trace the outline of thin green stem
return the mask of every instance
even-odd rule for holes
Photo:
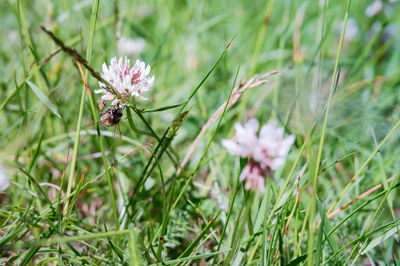
[[[167,214],[167,216],[164,222],[165,223],[167,223],[170,216],[173,210],[174,209],[185,192],[195,174],[199,169],[203,160],[204,160],[205,156],[215,137],[216,133],[218,130],[222,120],[225,115],[232,93],[236,83],[237,77],[240,69],[240,65],[237,70],[233,85],[227,100],[223,111],[220,118],[219,119],[216,127],[212,135],[210,140],[207,145],[201,157],[196,166],[191,173],[176,199],[170,208]],[[154,237],[151,243],[149,244],[152,244],[161,232],[162,229],[164,225],[162,225],[157,232]]]
[[[76,131],[73,152],[69,174],[67,189],[66,196],[67,200],[65,204],[64,211],[68,210],[69,200],[72,188],[72,186],[74,178],[76,162],[80,138],[80,133],[82,122],[83,112],[86,94],[85,87],[83,87],[82,90],[80,105],[79,109],[77,126]]]
[[[331,110],[332,101],[336,85],[336,78],[338,74],[339,62],[342,50],[343,42],[351,4],[351,0],[348,0],[340,40],[337,54],[333,73],[331,83],[327,105],[322,130],[317,157],[314,168],[314,171],[312,179],[312,187],[309,208],[310,208],[309,225],[308,249],[307,264],[311,266],[314,262],[314,230],[315,230],[313,225],[316,213],[316,199],[317,193],[318,177],[322,155],[326,132],[330,108]]]
[[[230,201],[230,205],[228,213],[223,229],[221,233],[220,239],[218,242],[217,250],[215,251],[219,251],[222,244],[223,239],[227,228],[230,217],[232,213],[233,207],[235,201],[238,188],[239,184],[240,171],[238,171],[236,179],[236,181],[234,189],[231,200]],[[213,261],[212,265],[217,265],[215,264],[217,256],[217,255],[215,255]]]

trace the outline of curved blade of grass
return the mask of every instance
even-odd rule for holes
[[[298,257],[295,259],[291,261],[286,265],[288,266],[293,266],[301,264],[304,260],[305,261],[307,257],[307,253],[303,255],[299,257]]]
[[[187,248],[178,258],[178,259],[186,256],[190,254],[197,244],[208,231],[215,220],[219,215],[221,212],[220,210],[209,222],[207,225],[194,240]]]
[[[312,225],[314,222],[316,210],[315,209],[317,192],[318,176],[322,157],[322,153],[324,145],[327,126],[329,116],[329,112],[331,108],[333,96],[337,86],[336,79],[338,75],[339,66],[339,62],[341,54],[349,13],[351,4],[351,0],[348,0],[344,18],[343,25],[338,49],[334,69],[332,76],[331,87],[329,93],[327,105],[320,140],[317,157],[314,166],[313,164],[314,171],[312,179],[312,183],[311,196],[309,206],[310,212],[309,219],[309,223],[308,252],[307,265],[314,265],[313,249],[314,251],[314,228]]]
[[[201,81],[192,92],[183,104],[179,110],[177,114],[175,119],[171,122],[169,126],[165,131],[161,139],[155,149],[154,153],[143,170],[142,179],[146,179],[151,173],[155,166],[157,162],[162,156],[164,152],[168,147],[171,142],[172,142],[173,138],[167,138],[167,134],[175,120],[181,116],[184,110],[190,101],[196,94],[200,88],[208,78],[221,60],[223,58],[235,37],[233,37],[229,43],[228,43],[223,51],[217,60],[212,67]],[[147,174],[146,173],[150,166],[154,157],[157,156],[155,160],[157,160],[153,164],[154,166],[150,168]],[[137,186],[143,183],[139,181]],[[137,191],[138,189],[136,186],[134,191]],[[161,151],[156,155],[159,149]]]
[[[375,221],[379,221],[379,217],[382,212],[383,212],[383,208],[382,207],[385,201],[387,201],[387,199],[391,190],[392,189],[385,188],[386,192],[383,198],[377,207],[374,213],[370,219],[367,225],[363,231],[363,235],[364,234],[373,226],[373,222]],[[400,175],[397,175],[391,184],[390,188],[392,188],[396,182],[399,176]],[[357,261],[360,255],[360,253],[359,252],[353,262],[354,265],[356,261]],[[353,250],[354,250],[355,253],[358,248],[358,246],[355,246]],[[366,244],[365,242],[363,246],[367,245]],[[349,260],[351,257],[350,255]]]
[[[232,197],[230,201],[230,205],[227,217],[222,231],[221,234],[219,242],[218,243],[217,250],[218,252],[221,246],[229,220],[232,213],[233,207],[235,201],[238,188],[239,184],[239,180],[240,174],[243,168],[242,164],[237,174],[235,186],[234,188]],[[212,265],[215,265],[216,260],[217,256],[215,254]]]
[[[387,192],[387,190],[383,190],[385,191],[381,191],[381,192],[358,207],[348,215],[339,222],[328,234],[329,235],[330,235],[334,232],[345,222],[349,219],[360,210],[369,204],[373,201],[386,194]],[[391,190],[400,186],[400,184],[399,183],[391,187],[387,189],[390,190]]]
[[[213,141],[218,130],[222,120],[224,117],[235,85],[240,68],[240,66],[239,66],[236,73],[232,88],[231,87],[230,93],[226,102],[223,113],[220,117],[216,127],[212,135],[210,140],[207,145],[200,159],[188,178],[184,186],[176,199],[168,211],[166,218],[163,222],[163,223],[158,230],[153,239],[152,242],[154,242],[168,222],[169,217],[173,209],[174,209],[185,192],[191,181],[193,177],[200,167],[210,146]]]
[[[318,206],[318,210],[321,217],[321,223],[322,229],[327,241],[331,248],[333,252],[336,252],[338,249],[338,244],[339,242],[337,238],[333,233],[331,234],[328,233],[331,232],[332,228],[329,222],[329,220],[326,214],[325,209],[322,205],[320,201],[317,199]],[[322,220],[323,218],[323,222]]]
[[[325,261],[323,265],[326,265],[330,263],[332,259],[334,259],[337,255],[348,247],[354,244],[356,244],[379,232],[387,228],[388,227],[392,228],[400,225],[398,221],[394,221],[381,226],[378,228],[364,235],[357,237],[351,241],[344,245],[335,253]]]
[[[386,231],[377,237],[372,240],[361,252],[361,255],[363,255],[370,251],[372,249],[386,240],[391,237],[396,233],[397,233],[397,227],[394,227],[387,231]]]
[[[35,164],[40,152],[41,148],[42,141],[44,136],[44,133],[41,134],[41,135],[35,151],[31,161],[28,169],[28,173],[30,173],[32,169]]]
[[[157,112],[163,111],[176,108],[183,105],[185,103],[180,103],[172,105],[151,109],[147,109],[141,110],[142,113]]]
[[[270,223],[271,222],[274,215],[280,204],[280,202],[293,175],[301,159],[306,145],[308,141],[307,137],[306,140],[303,144],[300,149],[296,160],[291,169],[283,186],[271,211],[270,212],[268,217],[265,223],[264,228],[268,228]],[[258,239],[255,246],[254,246],[251,254],[256,254],[257,248],[258,250],[258,245],[262,242]],[[263,236],[259,236],[260,239]]]
[[[74,143],[73,154],[71,164],[68,181],[67,192],[66,196],[67,200],[65,204],[65,210],[68,210],[69,197],[71,192],[77,157],[78,149],[80,138],[80,133],[82,122],[83,112],[85,100],[86,92],[86,86],[83,86],[82,91],[78,119],[75,138]],[[90,26],[88,36],[88,41],[86,49],[86,58],[88,62],[90,62],[92,51],[93,42],[96,25],[99,4],[99,0],[95,0],[93,3],[91,16],[90,19]],[[106,173],[108,172],[108,168],[106,165]],[[112,190],[110,193],[112,194]],[[104,158],[104,153],[103,156]]]
[[[375,150],[372,152],[368,158],[352,178],[347,184],[340,194],[336,200],[332,205],[328,211],[329,214],[335,207],[341,199],[351,186],[361,174],[380,149],[381,149],[385,142],[393,135],[400,125],[400,120],[396,122],[396,123],[393,127],[380,143],[376,146]]]
[[[192,172],[186,183],[181,191],[181,192],[172,206],[170,212],[172,211],[177,204],[180,198],[183,194],[190,182],[194,175],[198,170],[213,140],[224,116],[231,96],[233,91],[240,68],[241,67],[238,67],[233,85],[228,98],[223,112],[214,131],[212,136],[197,165]]]
[[[61,116],[57,110],[57,109],[55,106],[41,90],[33,83],[28,80],[26,80],[26,82],[35,94],[44,105],[51,110],[51,112],[59,118],[61,119]]]

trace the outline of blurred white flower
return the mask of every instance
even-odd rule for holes
[[[126,99],[133,97],[136,97],[142,100],[148,99],[143,95],[149,90],[150,90],[154,82],[154,76],[149,77],[150,70],[150,66],[145,64],[142,60],[137,60],[134,66],[131,67],[130,60],[125,57],[124,62],[122,57],[117,61],[116,57],[112,57],[109,67],[103,62],[101,77],[105,80],[117,91]],[[112,105],[125,105],[125,102],[112,92],[108,90],[106,85],[100,82],[99,83],[101,89],[94,91],[97,93],[104,93],[104,95],[100,98],[107,101],[112,101]]]
[[[137,56],[138,55],[145,49],[146,45],[146,41],[142,38],[132,39],[123,37],[119,39],[117,46],[118,51],[120,54],[133,55]]]
[[[349,18],[347,23],[346,28],[345,34],[344,36],[345,40],[350,41],[355,40],[359,33],[359,29],[358,26],[356,22],[353,18]],[[342,28],[343,26],[343,21],[341,27]]]
[[[8,178],[5,171],[0,164],[0,191],[2,191],[6,189],[9,185],[10,184],[10,180]]]
[[[271,121],[266,125],[262,126],[258,138],[257,133],[259,126],[257,119],[253,118],[248,121],[244,127],[238,123],[235,126],[235,141],[231,140],[223,140],[222,144],[228,151],[231,155],[238,155],[242,157],[248,157],[250,160],[243,170],[240,179],[242,180],[246,179],[245,189],[258,189],[264,192],[264,177],[267,171],[272,169],[276,169],[284,165],[287,154],[295,139],[295,135],[291,135],[285,138],[283,128],[279,127],[275,121]]]
[[[242,157],[252,157],[253,152],[258,143],[258,139],[256,134],[259,126],[257,119],[253,118],[248,121],[244,127],[239,123],[235,123],[235,131],[236,141],[228,140],[222,140],[222,145],[227,149],[230,154],[235,155],[239,155]]]
[[[351,41],[355,40],[358,36],[360,31],[357,23],[354,18],[349,18],[346,25],[346,30],[344,35],[344,39],[347,41]],[[338,36],[340,36],[341,35],[344,23],[344,21],[337,21],[339,22],[335,23],[335,31]]]
[[[383,10],[383,1],[381,0],[375,0],[373,3],[366,8],[365,13],[368,17],[370,17],[374,16],[379,13]]]

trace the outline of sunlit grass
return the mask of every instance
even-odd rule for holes
[[[10,183],[0,194],[0,263],[22,265],[46,264],[215,265],[337,265],[395,265],[399,263],[398,244],[399,207],[397,202],[399,181],[400,151],[398,128],[400,124],[399,62],[400,3],[386,0],[376,14],[367,17],[366,9],[371,3],[360,1],[221,1],[100,1],[96,0],[36,1],[6,0],[0,3],[0,145],[0,180],[5,173]],[[115,56],[125,56],[123,49],[117,45],[120,38],[143,39],[145,43],[138,53],[127,56],[134,62],[138,58],[150,65],[156,81],[146,101],[129,98],[119,125],[121,133],[100,123],[100,95],[96,93],[101,65]],[[289,152],[285,165],[266,174],[265,193],[245,189],[239,178],[248,160],[227,153],[220,140],[233,138],[237,121],[243,124],[255,116],[262,125],[273,119],[285,130],[285,136],[294,135],[296,139]],[[63,42],[56,44],[54,36]]]

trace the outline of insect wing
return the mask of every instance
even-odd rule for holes
[[[113,133],[114,139],[115,137],[118,141],[122,141],[122,135],[121,130],[118,122],[117,124],[115,124]]]

